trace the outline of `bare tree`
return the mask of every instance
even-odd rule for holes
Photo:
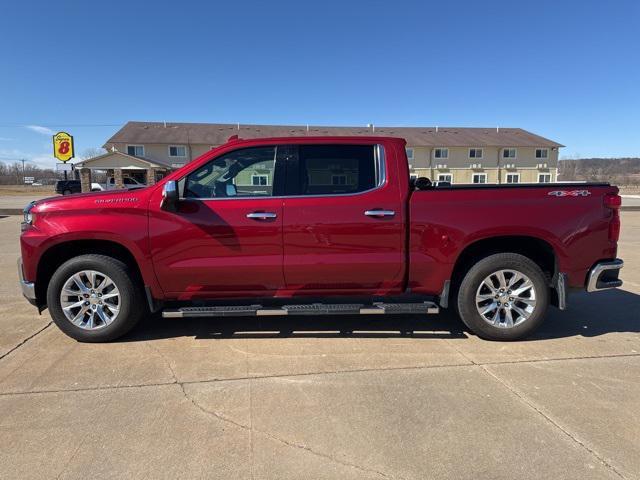
[[[84,150],[82,154],[78,157],[83,160],[84,160],[102,155],[108,152],[104,148],[100,147],[92,147]]]
[[[558,174],[560,180],[575,180],[606,181],[621,185],[637,185],[640,181],[640,158],[588,158],[575,160],[569,159],[559,161],[558,166]]]

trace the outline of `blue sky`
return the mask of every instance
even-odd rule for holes
[[[640,156],[640,1],[451,1],[426,2],[338,1],[306,2],[182,1],[36,2],[12,2],[0,17],[0,160],[9,161],[25,158],[43,165],[51,164],[50,131],[67,130],[75,136],[77,152],[99,146],[127,120],[333,125],[519,126],[563,143],[562,156]]]

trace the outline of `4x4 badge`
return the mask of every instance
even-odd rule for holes
[[[562,190],[558,191],[554,191],[548,192],[548,195],[553,196],[561,197],[570,196],[578,197],[579,196],[587,196],[591,194],[592,193],[588,190],[573,190],[569,191]]]

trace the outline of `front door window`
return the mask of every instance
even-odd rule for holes
[[[185,198],[198,198],[202,199],[236,197],[269,197],[273,195],[273,181],[275,169],[276,147],[259,147],[238,150],[226,154],[211,161],[189,175],[186,179],[183,192]]]

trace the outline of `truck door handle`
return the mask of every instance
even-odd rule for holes
[[[246,217],[250,219],[264,220],[277,218],[277,214],[272,212],[253,212],[247,214]]]
[[[384,217],[393,216],[395,215],[395,211],[390,210],[386,210],[376,209],[374,210],[368,210],[364,212],[364,215],[372,217]]]

